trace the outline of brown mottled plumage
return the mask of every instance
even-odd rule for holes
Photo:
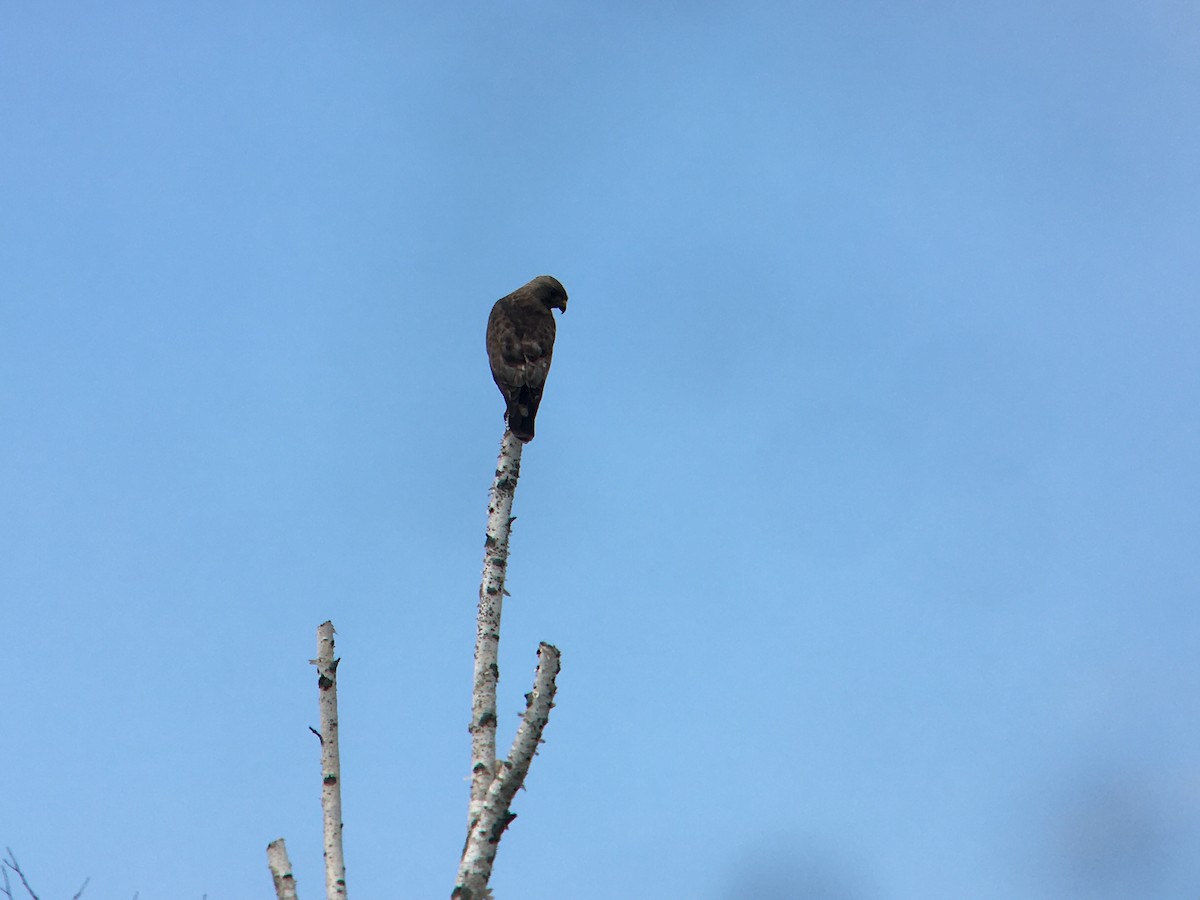
[[[534,422],[551,362],[556,327],[552,311],[556,307],[565,313],[568,297],[561,284],[552,276],[542,275],[496,302],[489,317],[486,344],[492,375],[507,403],[506,416],[509,428],[521,442],[528,442],[534,438]]]

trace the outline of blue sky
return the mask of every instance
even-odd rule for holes
[[[481,342],[491,302],[542,272],[558,276],[570,294],[535,440],[524,453],[502,646],[501,741],[510,740],[542,639],[564,650],[559,702],[492,881],[499,897],[881,898],[1169,898],[1200,891],[1199,645],[1200,343],[1200,15],[1186,2],[1016,3],[477,4],[24,4],[8,8],[0,35],[0,588],[7,668],[0,840],[14,849],[43,897],[68,896],[90,875],[89,898],[268,897],[265,844],[286,836],[304,898],[322,891],[314,655],[316,625],[330,617],[338,628],[348,877],[354,896],[448,896],[464,834],[471,657],[486,495],[503,422]]]

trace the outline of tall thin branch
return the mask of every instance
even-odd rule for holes
[[[489,498],[483,568],[479,598],[474,665],[472,719],[470,726],[472,749],[472,778],[467,829],[473,829],[480,816],[490,786],[496,772],[497,683],[499,678],[498,648],[514,494],[518,480],[523,443],[506,429],[502,442]]]
[[[310,662],[318,666],[322,783],[322,804],[324,824],[324,852],[326,867],[326,898],[330,900],[347,897],[342,834],[341,786],[336,685],[336,677],[339,660],[334,657],[334,627],[329,620],[318,627],[318,657]]]
[[[523,444],[509,431],[505,431],[489,500],[483,571],[480,590],[475,655],[471,732],[472,742],[472,776],[467,836],[452,897],[456,900],[486,900],[492,896],[488,886],[500,838],[515,816],[510,809],[512,799],[522,786],[554,703],[555,681],[560,665],[560,651],[545,642],[539,646],[539,663],[532,692],[526,696],[528,704],[508,758],[498,763],[496,752],[498,649],[513,506]]]
[[[295,880],[291,863],[288,856],[284,839],[280,838],[270,843],[267,848],[268,863],[273,879],[277,900],[297,900],[297,894]]]

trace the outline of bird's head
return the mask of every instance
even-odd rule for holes
[[[550,310],[556,308],[565,313],[568,299],[566,291],[557,279],[548,275],[541,275],[531,281],[527,286],[534,294],[534,296]]]

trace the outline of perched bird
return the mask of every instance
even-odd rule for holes
[[[551,361],[556,329],[552,310],[557,308],[565,313],[568,297],[558,279],[543,274],[496,302],[489,317],[486,338],[486,345],[493,378],[506,400],[506,417],[509,429],[522,442],[532,441],[535,432],[534,424]]]

